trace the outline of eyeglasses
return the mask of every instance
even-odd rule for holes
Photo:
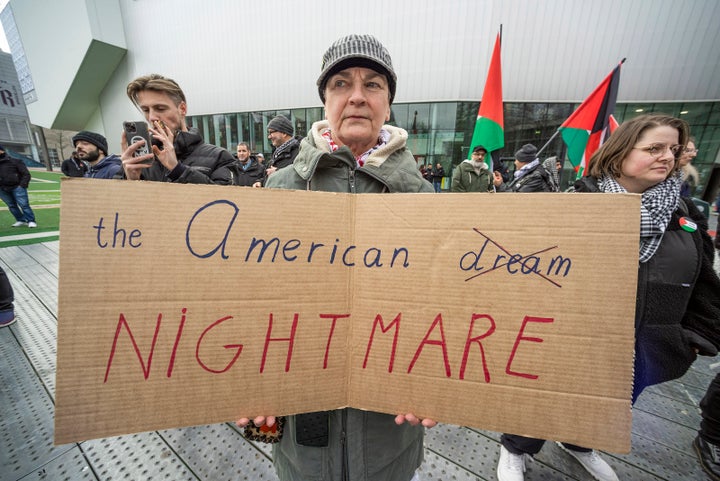
[[[662,155],[669,149],[673,155],[676,159],[685,149],[684,145],[679,144],[675,144],[669,146],[665,144],[659,143],[643,147],[634,147],[634,149],[641,150],[646,152],[652,156],[656,158]]]
[[[698,149],[692,148],[694,149],[688,148],[684,148],[684,153],[697,153],[698,151]]]

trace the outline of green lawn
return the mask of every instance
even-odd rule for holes
[[[56,232],[59,228],[60,178],[64,176],[59,172],[50,172],[39,170],[31,170],[32,178],[28,190],[30,205],[34,212],[38,227],[31,229],[27,227],[11,227],[15,220],[8,210],[4,203],[0,202],[0,247],[5,247],[13,245],[21,245],[58,239],[57,235],[30,239],[7,239],[8,236],[16,236],[24,234],[33,234],[45,232]]]

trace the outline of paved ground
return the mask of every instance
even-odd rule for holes
[[[57,320],[58,241],[0,249],[0,263],[9,275],[15,289],[18,323],[0,330],[0,481],[153,480],[209,480],[276,480],[267,447],[246,441],[233,424],[220,424],[137,434],[58,446],[52,446]],[[697,405],[711,379],[720,371],[720,360],[701,358],[682,379],[651,388],[641,396],[633,411],[632,452],[627,455],[604,454],[622,480],[652,481],[705,480],[691,447],[700,419]],[[448,425],[441,425],[427,432],[425,461],[420,474],[423,481],[447,481],[494,480],[499,447],[499,433]],[[529,466],[526,480],[591,480],[578,464],[551,442]]]

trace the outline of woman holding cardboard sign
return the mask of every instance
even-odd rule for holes
[[[371,35],[350,35],[334,42],[324,55],[321,74],[317,82],[320,97],[324,105],[327,120],[316,122],[307,137],[302,141],[300,151],[292,166],[280,170],[268,179],[265,187],[354,193],[415,192],[433,192],[432,185],[422,178],[412,154],[406,147],[407,131],[384,124],[390,117],[390,107],[396,91],[396,77],[389,54],[383,45]],[[283,431],[273,450],[273,458],[279,478],[284,481],[304,479],[395,481],[410,481],[422,462],[424,427],[433,427],[435,422],[428,419],[421,420],[411,414],[393,416],[347,408],[333,411],[302,414],[285,417]],[[243,427],[264,426],[265,432],[257,432],[256,436],[267,436],[267,427],[277,424],[276,417],[263,416],[253,419],[241,418],[237,424]]]
[[[690,199],[680,198],[681,177],[678,171],[679,159],[688,141],[688,127],[686,121],[660,114],[649,114],[634,118],[622,124],[591,158],[587,176],[575,183],[575,192],[629,193],[641,195],[639,262],[635,325],[635,353],[633,403],[646,387],[681,377],[695,360],[697,355],[716,355],[720,346],[720,281],[713,268],[714,251],[707,230],[707,221]],[[505,434],[503,438],[497,477],[502,481],[523,480],[525,456],[538,453],[545,441]],[[611,467],[591,450],[561,445],[598,480],[618,480]]]

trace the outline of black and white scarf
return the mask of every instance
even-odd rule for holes
[[[300,142],[294,137],[293,137],[275,149],[272,155],[273,160],[276,160],[283,152],[292,148]]]
[[[673,213],[677,209],[680,197],[679,192],[681,181],[681,175],[677,173],[642,193],[641,198],[640,236],[639,259],[641,263],[647,262],[657,251]],[[599,180],[598,185],[601,192],[616,193],[623,193],[628,192],[612,176],[604,175]]]

